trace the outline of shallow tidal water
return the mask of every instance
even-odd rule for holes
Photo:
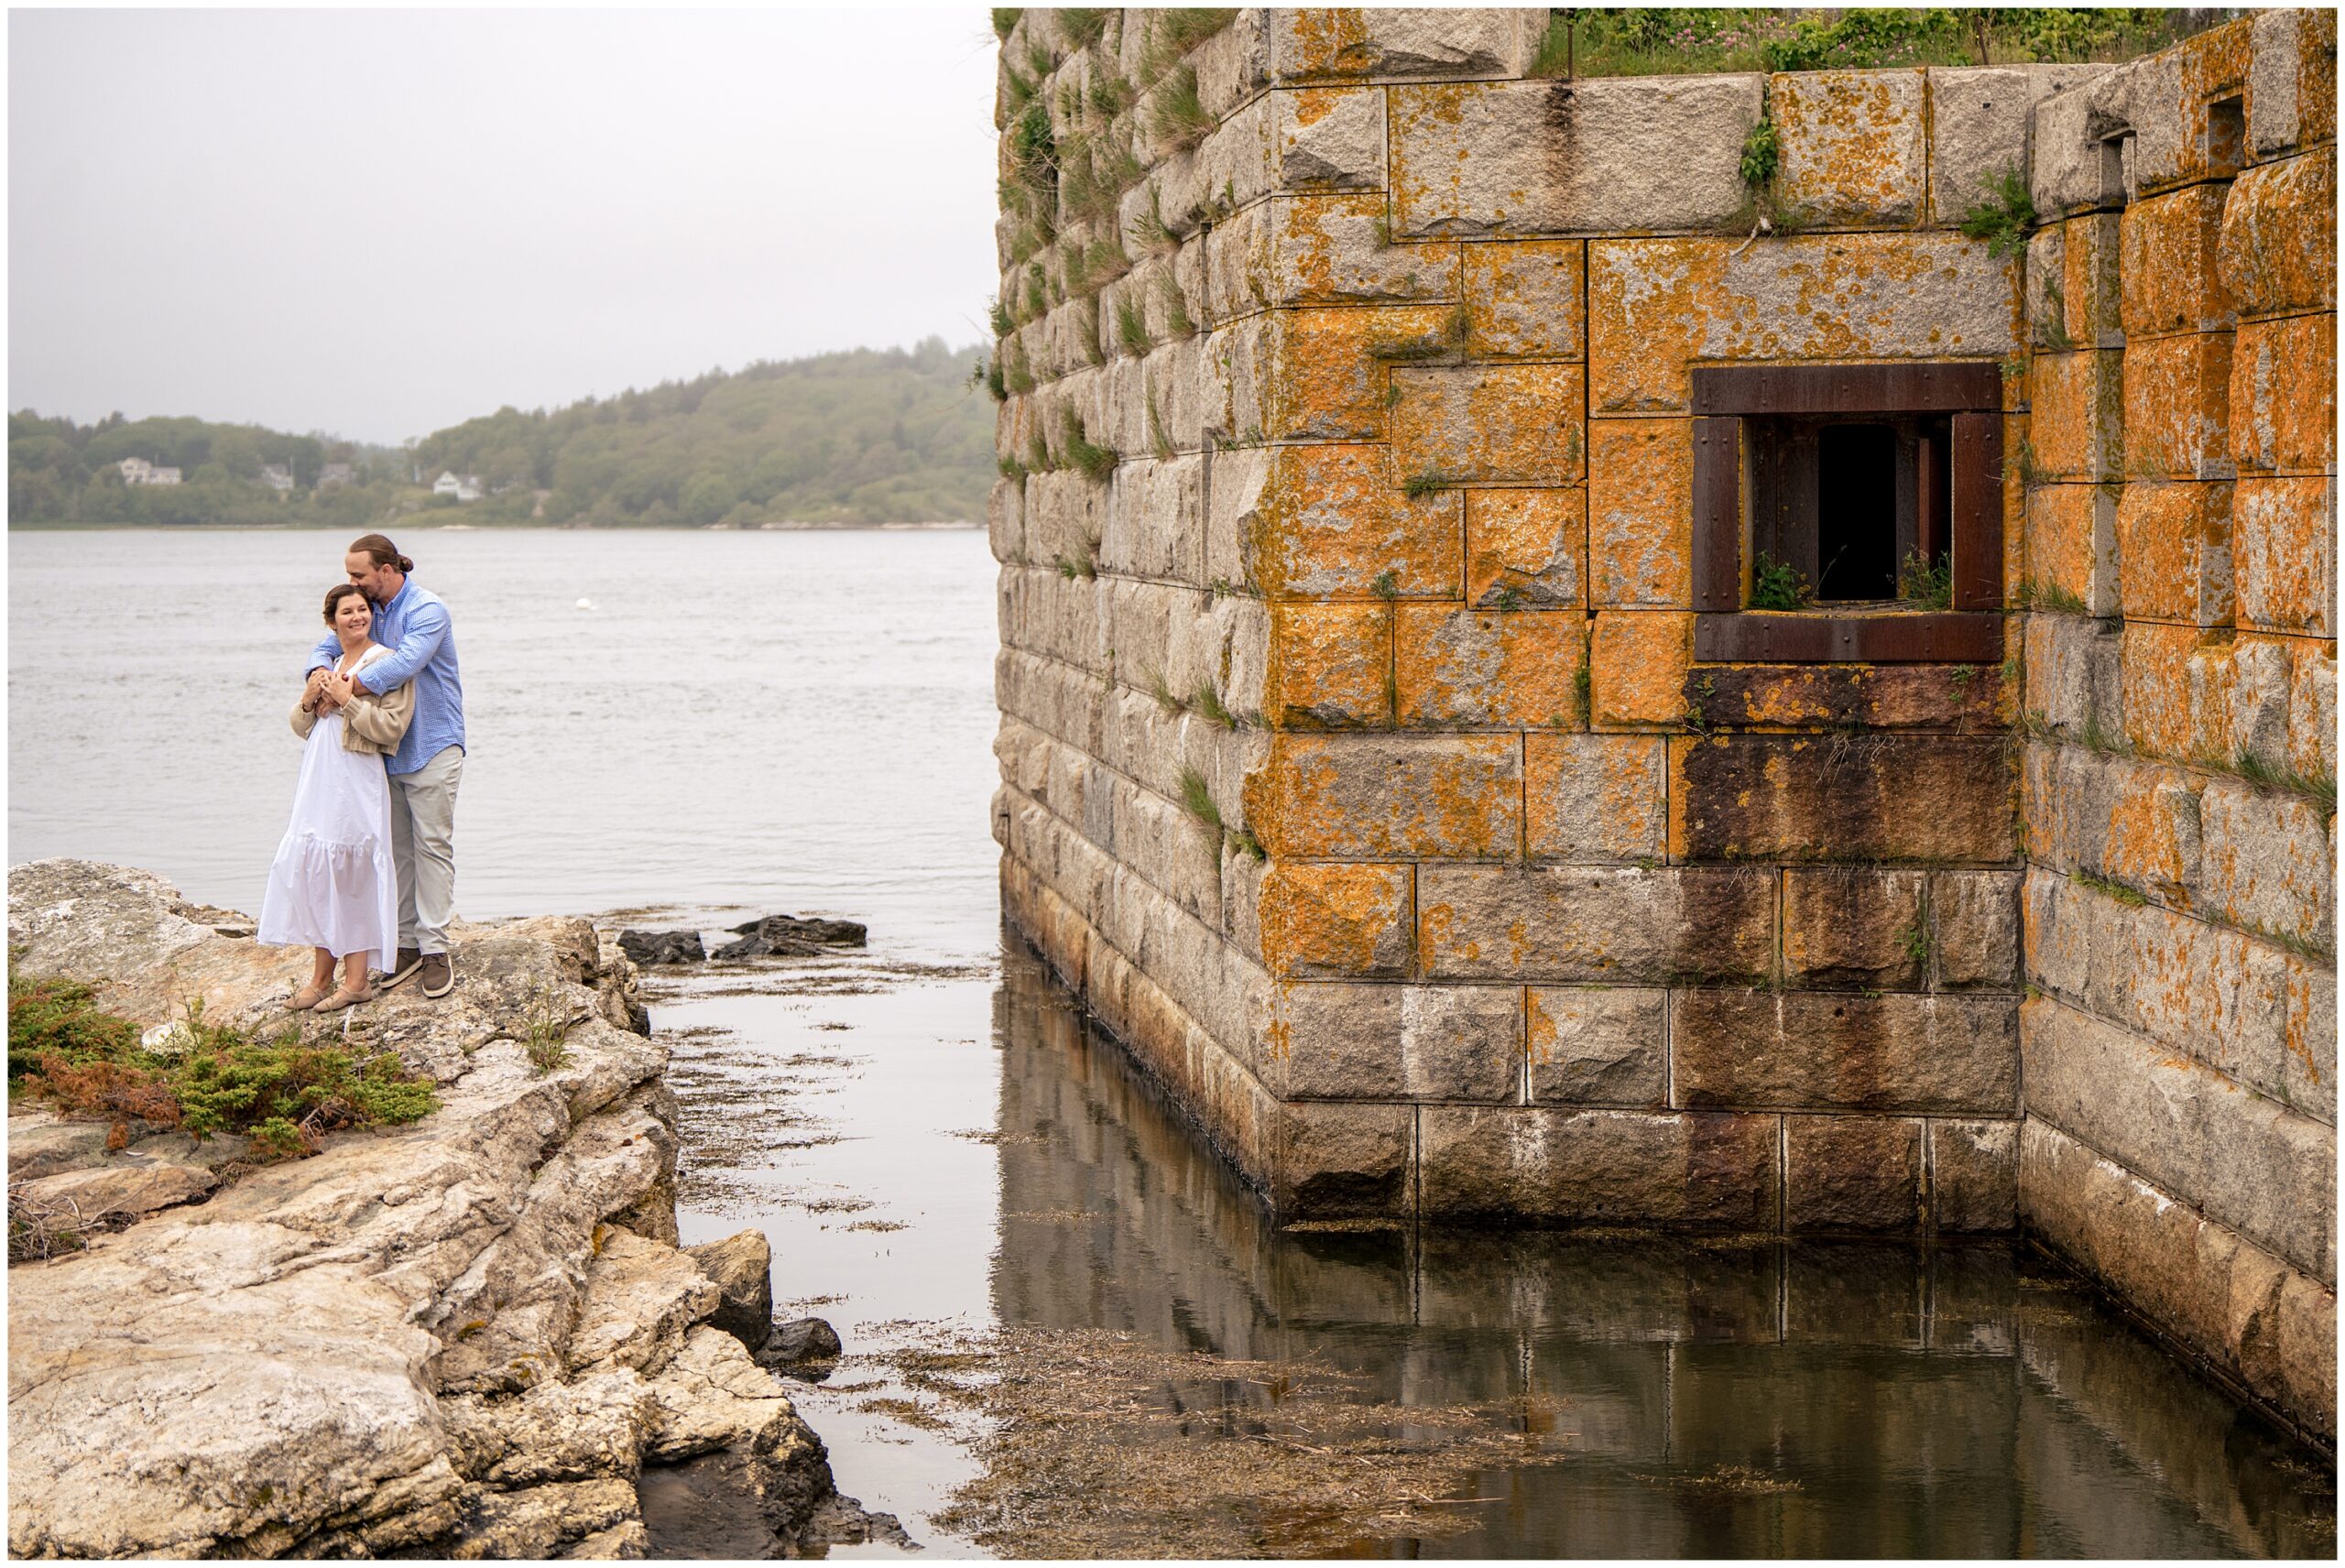
[[[992,568],[982,534],[415,533],[396,536],[455,609],[474,731],[458,822],[459,908],[473,919],[562,909],[706,932],[777,909],[867,920],[871,949],[829,959],[660,973],[646,984],[682,1105],[682,1222],[688,1241],[758,1226],[773,1243],[778,1307],[833,1321],[848,1352],[825,1382],[794,1387],[846,1493],[896,1515],[931,1554],[2333,1556],[2334,1466],[2244,1412],[2024,1247],[1746,1243],[1635,1236],[1281,1228],[998,920],[992,882]],[[123,532],[10,536],[10,861],[68,853],[148,866],[203,900],[250,908],[281,827],[299,752],[282,719],[342,540],[313,534]],[[167,733],[129,718],[159,692],[179,716]]]

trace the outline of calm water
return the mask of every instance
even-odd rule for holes
[[[1653,1238],[1282,1232],[997,922],[990,838],[992,568],[979,534],[414,533],[400,541],[456,610],[474,738],[458,819],[459,906],[470,916],[669,906],[658,921],[714,929],[749,910],[827,909],[870,921],[872,951],[855,959],[655,982],[654,1022],[672,1042],[684,1108],[686,1239],[761,1226],[775,1246],[777,1297],[833,1319],[852,1353],[831,1385],[802,1390],[842,1485],[947,1555],[974,1550],[930,1519],[979,1468],[961,1432],[904,1419],[879,1353],[950,1324],[1108,1328],[1232,1357],[1315,1360],[1361,1376],[1366,1398],[1420,1406],[1522,1399],[1568,1461],[1478,1475],[1460,1492],[1464,1533],[1359,1541],[1363,1555],[2331,1555],[2334,1470],[2243,1413],[2020,1248],[1708,1245]],[[298,748],[283,720],[340,540],[311,534],[11,535],[10,859],[71,853],[148,865],[202,898],[250,908],[289,800]]]

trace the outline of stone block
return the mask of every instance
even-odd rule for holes
[[[1584,488],[1518,489],[1468,489],[1464,497],[1466,538],[1465,560],[1467,604],[1478,608],[1491,608],[1509,597],[1532,606],[1568,607],[1583,604],[1587,547],[1587,492]]]
[[[2066,256],[2069,223],[2053,222],[2036,230],[2029,236],[2023,256],[2022,299],[2025,341],[2032,349],[2063,351],[2080,345],[2069,327],[2066,294]],[[2089,340],[2082,340],[2081,346],[2093,346]]]
[[[1576,722],[1576,684],[1586,653],[1580,616],[1540,611],[1482,611],[1412,603],[1393,608],[1393,669],[1400,724],[1410,727],[1482,726],[1563,726]]]
[[[1251,9],[1237,13],[1227,25],[1191,50],[1184,60],[1195,73],[1202,106],[1225,118],[1270,82],[1270,42],[1266,11]],[[1144,32],[1144,26],[1133,25],[1129,31]],[[1145,39],[1140,52],[1146,56]]]
[[[2017,351],[2021,323],[2018,264],[1989,256],[1985,243],[1946,233],[1825,234],[1771,239],[1741,248],[1729,239],[1597,239],[1589,242],[1589,410],[1595,414],[1683,411],[1689,399],[1688,365],[1696,360],[1891,359],[2001,357]]]
[[[2229,329],[2236,319],[2217,268],[2217,247],[2228,186],[2200,185],[2143,200],[2127,208],[2120,220],[2122,328],[2129,338]]]
[[[1273,199],[1214,228],[1205,240],[1208,305],[1218,321],[1270,306],[1410,303],[1455,299],[1458,297],[1460,266],[1455,244],[1393,245],[1383,237],[1384,199],[1374,195],[1316,195]]]
[[[2116,553],[2121,590],[2118,600],[2125,614],[2137,617],[2174,620],[2202,627],[2228,625],[2232,617],[2234,598],[2231,551],[2232,485],[2223,483],[2136,483],[2124,485],[2115,510]]]
[[[2018,65],[1968,68],[1932,68],[1927,73],[1930,96],[1928,180],[1932,223],[1943,226],[1958,224],[1972,207],[1990,197],[1990,182],[2009,169],[2026,174],[2029,114],[2034,105],[2052,94],[2091,80],[2107,68],[2089,65]]]
[[[1584,241],[1486,242],[1464,246],[1464,297],[1471,317],[1466,352],[1475,359],[1535,358],[1554,360],[1584,360],[1586,352]]]
[[[1763,78],[1754,74],[1601,78],[1396,87],[1391,93],[1391,177],[1396,230],[1406,235],[1509,236],[1729,229],[1749,208],[1750,194],[1739,170],[1742,142],[1761,116]]]
[[[1930,874],[1928,896],[1932,938],[1932,985],[1938,990],[2015,989],[2020,983],[2021,891],[2024,873],[2015,871],[1937,871]]]
[[[1279,184],[1289,191],[1356,190],[1380,191],[1384,188],[1387,137],[1385,93],[1372,87],[1294,89],[1273,93],[1271,124]]]
[[[1427,1216],[1511,1218],[1554,1223],[1643,1224],[1737,1231],[1772,1230],[1777,1210],[1777,1127],[1774,1116],[1694,1116],[1609,1110],[1428,1105],[1422,1112],[1423,1203]]]
[[[2089,615],[2114,615],[2120,611],[2121,565],[2116,521],[2119,485],[2070,483],[2041,485],[2028,493],[2027,508],[2030,574],[2037,584],[2061,589],[2082,601]]]
[[[2285,1012],[2281,1099],[2331,1127],[2336,1127],[2338,1101],[2337,987],[2333,970],[2320,967],[2296,954],[2287,954],[2283,964]]]
[[[1105,502],[1087,520],[1096,521],[1097,564],[1102,571],[1200,585],[1206,580],[1204,461],[1201,455],[1186,454],[1165,459],[1134,455],[1118,463],[1107,488]]]
[[[1667,992],[1660,989],[1607,986],[1530,987],[1527,1010],[1531,1094],[1532,1102],[1663,1108],[1667,1101]]]
[[[2110,738],[2124,733],[2122,643],[2116,630],[2106,622],[2069,615],[2034,614],[2025,618],[2024,648],[2028,708],[2056,734],[2066,739],[2080,739],[2090,732]]]
[[[1747,981],[1766,975],[1773,965],[1775,900],[1772,874],[1725,868],[1633,868],[1425,866],[1420,872],[1418,908],[1420,964],[1425,975],[1435,979],[1550,981],[1569,983],[1669,984],[1693,979]]]
[[[2328,640],[2307,647],[2297,643],[2292,662],[2288,768],[2306,778],[2336,778],[2338,774],[2337,740],[2338,735],[2337,667],[2334,640]]]
[[[1925,73],[1917,70],[1805,71],[1769,78],[1768,109],[1777,129],[1781,152],[1774,193],[1808,223],[1830,226],[1909,226],[1922,216],[1926,165]]]
[[[2333,637],[2336,594],[2336,483],[2333,477],[2266,477],[2255,475],[2241,479],[2235,489],[2232,514],[2231,556],[2237,592],[2236,616],[2239,626]]]
[[[1273,988],[1271,1086],[1287,1099],[1375,1100],[1420,1097],[1450,1101],[1510,1102],[1518,1096],[1524,1054],[1522,995],[1514,987],[1434,987],[1343,983],[1304,983]]]
[[[1545,17],[1527,9],[1315,8],[1271,11],[1271,71],[1278,82],[1423,77],[1521,77],[1527,72],[1545,36]]]
[[[1510,858],[1518,853],[1521,829],[1521,742],[1512,735],[1382,736],[1274,735],[1270,766],[1245,780],[1248,816],[1274,858]]]
[[[2336,452],[2336,317],[2319,313],[2245,324],[2234,339],[2229,390],[2229,452],[2242,467],[2296,473],[2334,472]]]
[[[1993,864],[2016,858],[2016,778],[2001,738],[1934,735],[1812,736],[1745,734],[1671,740],[1671,854],[1687,858]]]
[[[1388,681],[1391,669],[1391,612],[1384,605],[1372,603],[1301,604],[1276,604],[1272,610],[1277,724],[1286,728],[1356,728],[1385,724],[1391,721]]]
[[[2095,82],[2088,82],[2062,90],[2041,101],[2032,112],[2031,148],[2026,169],[2033,204],[2044,220],[2122,205],[2127,196],[2115,147],[2102,139],[2109,122],[2095,110]]]
[[[1611,610],[1594,616],[1590,659],[1592,719],[1598,728],[1630,729],[1674,725],[1683,722],[1685,707],[1683,686],[1692,661],[1693,615],[1685,613]]]
[[[1691,608],[1693,443],[1690,420],[1671,419],[1598,419],[1589,423],[1588,508],[1591,604],[1600,607]]]
[[[1328,864],[1271,865],[1262,875],[1259,908],[1263,964],[1274,978],[1399,978],[1409,974],[1413,955],[1413,870],[1409,866]]]
[[[1450,484],[1490,483],[1553,486],[1576,485],[1587,477],[1581,430],[1585,394],[1584,371],[1576,365],[1529,364],[1392,369],[1393,403],[1390,418],[1392,463],[1398,476],[1434,475]]]
[[[2318,802],[2298,795],[2262,790],[2226,779],[2209,783],[2200,799],[2204,840],[2200,890],[2209,909],[2230,923],[2323,947],[2333,947],[2335,918],[2335,855],[2328,820]]]
[[[1933,1217],[1936,1229],[1942,1233],[2007,1233],[2016,1228],[2019,1122],[2012,1120],[1975,1120],[1949,1118],[1930,1120],[1927,1130]]]
[[[1707,665],[1689,678],[1685,694],[1703,728],[1783,728],[1983,730],[2004,724],[2005,689],[1998,670],[1910,665]]]
[[[1916,871],[1828,868],[1789,869],[1783,874],[1782,936],[1783,981],[1790,985],[1827,989],[1920,989],[1925,977],[1928,930],[1923,908],[1924,874]]]
[[[1792,1116],[1784,1117],[1784,1227],[1791,1231],[1861,1232],[1910,1235],[1921,1229],[1926,1184],[1923,1122],[1907,1117]]]
[[[2274,9],[2255,12],[2252,19],[2252,60],[2247,95],[2248,145],[2252,157],[2268,158],[2334,136],[2335,105],[2336,15],[2328,9]]]
[[[2060,1128],[2325,1282],[2334,1277],[2335,1130],[2258,1094],[2244,1094],[2210,1065],[2178,1056],[2047,997],[2028,1001],[2021,1038],[2029,1116]]]
[[[1391,483],[1382,448],[1366,446],[1316,445],[1282,448],[1233,461],[1217,457],[1211,497],[1216,532],[1229,531],[1262,589],[1271,597],[1378,598],[1380,577],[1401,597],[1456,598],[1462,580],[1462,498],[1453,490],[1412,499]]]
[[[2228,479],[2235,469],[2230,455],[2229,401],[2233,334],[2209,332],[2134,341],[2123,354],[2123,454],[2128,476],[2191,479]]]
[[[2074,353],[2035,354],[2030,367],[2030,437],[2037,462],[2046,477],[2056,480],[2106,481],[2120,478],[2123,456],[2124,384],[2121,367],[2124,355],[2111,351],[2088,350]]]
[[[1659,860],[1665,854],[1666,775],[1665,740],[1658,735],[1529,734],[1524,737],[1527,852],[1531,859],[1585,865]]]
[[[2232,678],[2230,688],[2230,726],[2235,751],[2278,769],[2284,768],[2289,752],[2288,735],[2292,691],[2290,643],[2296,639],[2247,633],[2236,639],[2232,652]]]
[[[1273,1114],[1271,1186],[1273,1207],[1286,1220],[1398,1216],[1411,1213],[1415,1196],[1412,1181],[1416,1110],[1412,1105],[1303,1102],[1279,1105]]]
[[[2060,297],[2067,343],[2049,345],[2060,348],[2120,348],[2125,343],[2122,312],[2122,226],[2120,213],[2094,213],[2073,218],[2059,226],[2066,236],[2062,258]]]
[[[1928,996],[1694,989],[1676,996],[1672,1022],[1674,1103],[1685,1108],[1786,1109],[2008,1115],[2019,1108],[2018,997],[1981,996]]]
[[[2020,1210],[2031,1232],[2092,1278],[2103,1282],[2168,1334],[2239,1377],[2259,1395],[2315,1432],[2334,1432],[2335,1334],[2285,1338],[2278,1331],[2281,1301],[2299,1273],[2045,1121],[2031,1117],[2021,1127]],[[2241,1356],[2250,1343],[2277,1354]],[[2312,1294],[2335,1299],[2307,1279]]]
[[[2130,621],[2123,626],[2121,665],[2126,739],[2134,748],[2154,756],[2175,758],[2202,756],[2228,757],[2231,751],[2228,723],[2227,682],[2231,664],[2231,647],[2225,632],[2202,633],[2192,627]],[[2235,531],[2234,563],[2239,561]]]
[[[1374,309],[1306,309],[1277,312],[1272,320],[1267,371],[1252,383],[1253,391],[1234,396],[1231,428],[1242,439],[1249,420],[1257,420],[1261,436],[1270,440],[1334,441],[1382,439],[1386,427],[1389,362],[1444,351],[1450,310],[1432,306],[1386,306]]]
[[[1001,563],[1025,562],[1023,516],[1023,480],[998,479],[989,492],[987,508],[988,542],[994,558]]]

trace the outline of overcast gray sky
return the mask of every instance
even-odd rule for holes
[[[978,340],[994,268],[993,44],[983,9],[772,12],[12,11],[9,19],[9,406],[74,416],[183,414],[395,442],[508,403],[527,408],[769,358],[943,335],[956,344]]]

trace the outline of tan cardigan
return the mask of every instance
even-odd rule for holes
[[[343,745],[345,751],[387,756],[396,751],[413,716],[415,702],[413,682],[408,682],[385,694],[357,691],[353,702],[342,710],[344,720]],[[295,734],[306,739],[314,728],[318,715],[303,707],[298,699],[289,719]],[[365,669],[375,659],[364,658],[353,672]]]

